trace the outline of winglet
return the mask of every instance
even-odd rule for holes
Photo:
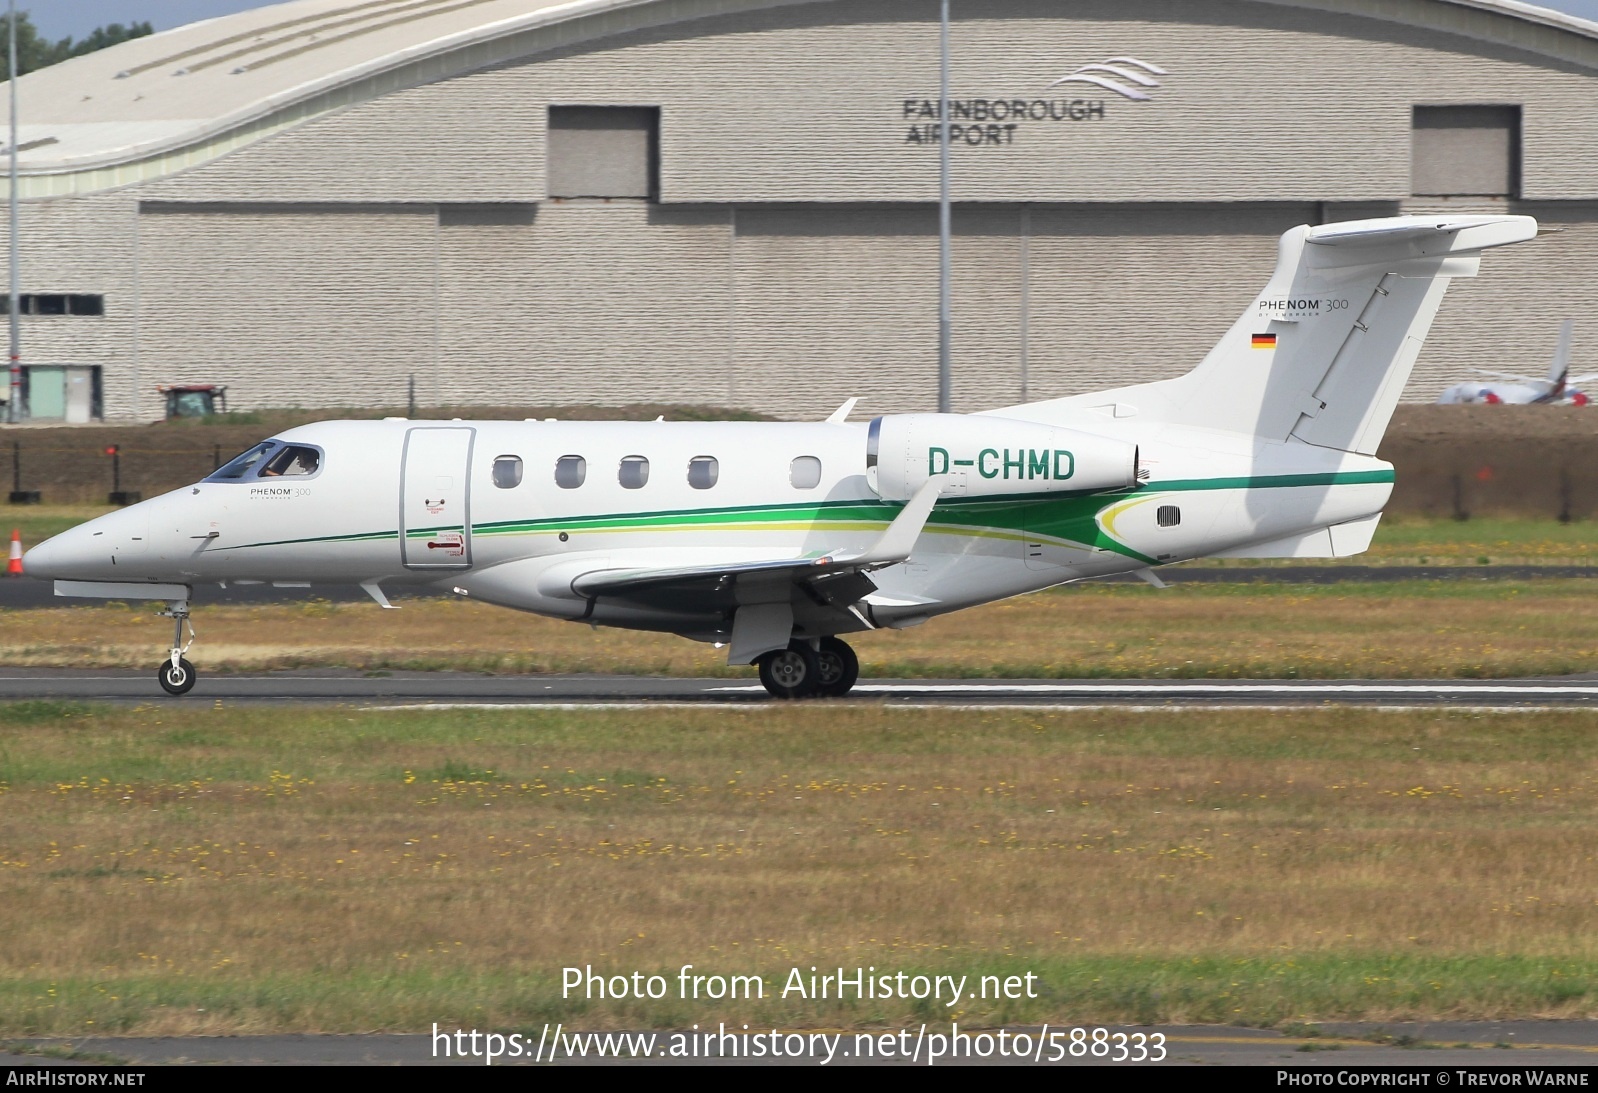
[[[860,555],[832,555],[816,560],[815,565],[834,565],[843,564],[862,567],[884,566],[907,560],[929,518],[941,491],[944,476],[932,476],[920,487],[875,543]]]
[[[850,397],[825,420],[827,424],[843,424],[846,420],[859,400],[859,397]]]

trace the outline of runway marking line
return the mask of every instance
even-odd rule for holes
[[[568,711],[585,710],[650,710],[673,709],[716,710],[745,712],[786,708],[817,708],[813,706],[792,707],[775,703],[731,703],[664,701],[615,702],[605,701],[579,702],[555,702],[532,699],[518,702],[430,702],[358,707],[363,711],[455,710],[473,709],[514,710],[543,709]],[[955,704],[906,702],[886,705],[888,709],[919,710],[1019,711],[1113,711],[1146,712],[1268,711],[1281,712],[1334,707],[1299,704],[1117,704],[1111,703],[1046,705],[1035,703],[981,703]],[[1567,712],[1573,710],[1598,712],[1595,707],[1434,705],[1338,705],[1334,708],[1358,709],[1379,712],[1448,711],[1483,713]],[[824,708],[837,708],[841,705],[859,708],[874,704],[829,702]]]
[[[1290,694],[1303,692],[1432,694],[1441,692],[1506,694],[1569,694],[1598,696],[1598,685],[1505,685],[1447,684],[1321,684],[1312,682],[1296,684],[1260,684],[1190,683],[1183,681],[1159,684],[1116,683],[1024,684],[861,684],[852,689],[852,694],[935,693],[947,694],[1004,692],[1034,694],[1099,693],[1154,694],[1173,691],[1215,693],[1257,693]],[[708,693],[753,693],[764,689],[758,685],[709,688]]]

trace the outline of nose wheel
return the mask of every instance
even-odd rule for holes
[[[196,682],[197,673],[194,667],[184,656],[197,636],[192,625],[187,601],[169,601],[167,609],[160,614],[174,619],[174,633],[168,659],[158,667],[157,678],[164,691],[173,696],[180,696],[189,692]],[[187,631],[188,640],[184,641],[185,627]]]
[[[176,696],[185,694],[192,689],[196,680],[195,670],[188,660],[180,656],[176,664],[164,663],[158,668],[158,679],[163,689],[169,694]]]

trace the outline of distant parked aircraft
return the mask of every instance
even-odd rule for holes
[[[1566,320],[1562,325],[1558,345],[1546,378],[1542,379],[1475,368],[1483,374],[1512,382],[1467,381],[1448,387],[1438,399],[1438,404],[1563,404],[1586,406],[1591,400],[1590,396],[1576,388],[1576,384],[1598,379],[1598,373],[1569,378],[1568,373],[1574,320]]]

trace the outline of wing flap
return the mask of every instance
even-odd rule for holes
[[[739,580],[758,580],[763,577],[775,580],[785,578],[793,580],[810,573],[821,576],[826,558],[751,561],[705,566],[628,569],[604,569],[582,574],[571,582],[572,591],[583,597],[614,596],[674,586],[712,590],[722,586],[729,588]]]

